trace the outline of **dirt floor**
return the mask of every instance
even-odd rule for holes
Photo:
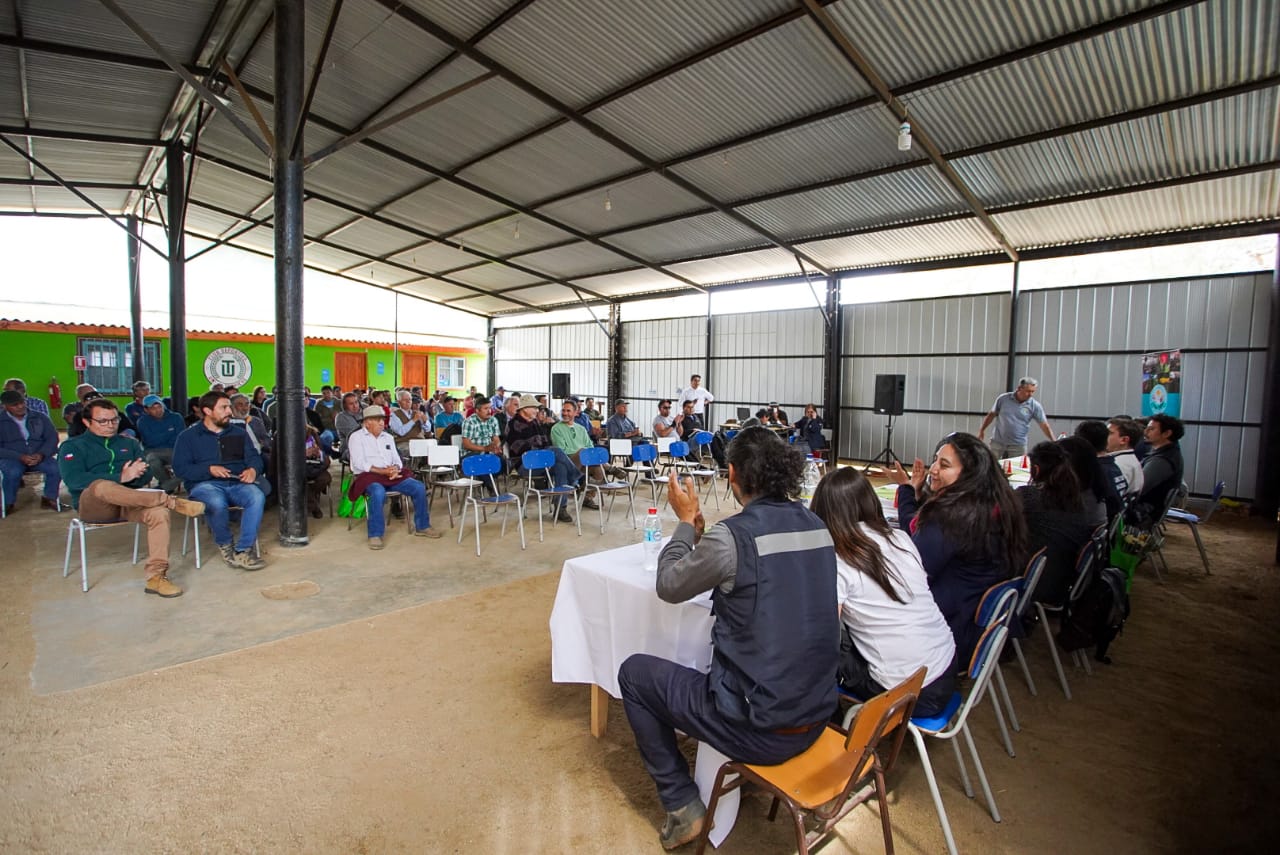
[[[64,522],[28,507],[0,526],[6,545],[0,584],[0,852],[58,852],[656,852],[661,808],[637,756],[620,702],[613,702],[604,739],[589,736],[587,687],[551,684],[548,621],[563,556],[603,548],[592,538],[485,549],[489,562],[546,562],[548,571],[441,600],[78,689],[43,695],[33,691],[35,593],[61,563]],[[1015,736],[1016,760],[1003,753],[988,704],[977,710],[971,724],[1005,821],[993,824],[981,799],[964,798],[949,748],[937,745],[933,757],[960,849],[967,852],[1137,853],[1258,851],[1280,832],[1277,730],[1266,711],[1280,708],[1275,525],[1221,513],[1202,531],[1215,573],[1205,576],[1188,532],[1175,530],[1165,551],[1171,568],[1163,586],[1143,567],[1133,590],[1133,617],[1113,649],[1115,664],[1069,674],[1075,699],[1067,702],[1053,679],[1043,635],[1028,642],[1039,694],[1033,698],[1014,667],[1006,671],[1023,730]],[[943,842],[918,759],[909,744],[890,783],[897,851],[941,853]],[[788,824],[766,821],[767,801],[749,793],[725,853],[780,853],[795,850]],[[826,852],[881,852],[877,812],[863,807],[845,820]],[[136,594],[134,607],[171,606]]]

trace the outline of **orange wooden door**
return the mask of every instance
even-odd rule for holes
[[[335,352],[335,372],[336,384],[346,391],[356,388],[367,389],[367,359],[365,353]]]
[[[409,387],[420,386],[425,389],[428,385],[427,378],[427,367],[428,357],[425,355],[405,354],[403,358],[403,372],[401,385]]]

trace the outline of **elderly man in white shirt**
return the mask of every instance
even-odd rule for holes
[[[383,509],[386,493],[392,490],[411,500],[414,511],[414,535],[431,538],[440,538],[442,533],[430,527],[428,502],[424,484],[404,470],[391,434],[385,431],[385,414],[381,407],[372,404],[363,411],[363,427],[350,435],[348,442],[351,469],[355,476],[347,496],[353,500],[362,494],[366,495],[368,504],[367,531],[370,549],[378,550],[384,548],[385,518]]]
[[[705,405],[714,401],[714,397],[706,388],[701,386],[701,376],[696,374],[690,377],[690,386],[682,392],[678,403],[682,404],[686,401],[694,401],[694,414],[702,417],[705,412]]]

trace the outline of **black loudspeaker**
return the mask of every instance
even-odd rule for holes
[[[905,393],[905,374],[878,374],[875,378],[874,410],[877,414],[898,415],[903,414]]]
[[[562,400],[570,396],[570,374],[566,373],[552,373],[552,397]]]

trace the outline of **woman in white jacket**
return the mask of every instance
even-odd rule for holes
[[[839,679],[843,689],[861,700],[869,699],[908,678],[918,667],[926,666],[925,686],[915,706],[915,715],[936,715],[946,707],[955,689],[955,644],[952,633],[930,593],[928,579],[910,535],[889,527],[871,483],[855,468],[839,468],[821,479],[810,507],[826,523],[834,541],[838,569],[837,592],[843,627]]]

